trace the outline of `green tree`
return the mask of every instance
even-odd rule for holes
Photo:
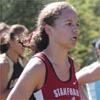
[[[67,1],[74,5],[77,10],[77,11],[79,18],[80,24],[79,29],[80,27],[80,32],[77,45],[75,49],[71,50],[70,54],[76,61],[79,67],[79,69],[91,63],[94,59],[94,54],[93,54],[91,42],[95,39],[98,38],[100,38],[100,0],[0,0],[0,20],[5,22],[9,24],[13,24],[17,23],[24,24],[30,31],[31,32],[34,28],[35,30],[37,18],[39,12],[43,6],[43,5],[53,1]]]
[[[69,0],[69,2],[71,2],[76,8],[78,12],[80,24],[80,28],[79,41],[78,41],[76,49],[71,51],[72,56],[76,59],[77,62],[79,67],[82,68],[82,67],[87,65],[94,61],[94,57],[92,48],[92,44],[91,46],[93,40],[97,38],[100,38],[100,34],[99,36],[100,32],[100,1],[98,0],[93,1],[89,0]]]

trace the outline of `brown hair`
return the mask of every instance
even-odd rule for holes
[[[35,37],[34,36],[36,46],[37,50],[36,48],[37,52],[44,50],[48,45],[49,43],[49,38],[44,29],[44,26],[47,24],[51,26],[54,26],[55,24],[55,20],[62,14],[62,10],[68,8],[68,9],[72,9],[75,10],[73,6],[67,2],[54,2],[52,3],[51,3],[45,6],[41,11],[38,18],[37,23],[37,33]]]
[[[0,34],[8,30],[9,30],[10,26],[3,22],[0,22]]]
[[[13,25],[12,25],[10,29],[15,31],[13,32],[17,34],[21,33],[28,34],[29,31],[28,30],[26,26],[19,24],[15,24]]]

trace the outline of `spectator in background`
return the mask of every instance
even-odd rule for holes
[[[25,53],[24,54],[26,55],[24,56],[28,58],[26,59],[30,59],[36,52],[35,44],[34,37],[36,33],[36,31],[34,31],[30,33],[28,37],[27,37],[25,41],[25,46],[26,44],[27,48],[25,48]]]
[[[29,62],[26,66],[18,81],[13,89],[10,93],[7,99],[8,100],[30,100],[55,100],[53,99],[60,100],[80,100],[80,96],[78,83],[76,78],[75,75],[75,64],[72,58],[68,56],[68,51],[73,48],[75,47],[77,41],[78,35],[78,19],[76,11],[74,7],[70,4],[66,2],[53,2],[44,7],[40,13],[39,17],[38,17],[36,33],[34,37],[34,39],[36,50],[37,53],[31,58]],[[82,100],[86,100],[86,98],[82,98]]]
[[[84,85],[86,84],[87,88],[88,93],[89,97],[89,100],[100,100],[100,39],[97,40],[93,42],[93,46],[98,58],[97,61],[96,61],[89,65],[83,68],[78,72],[77,71],[77,75],[76,73],[77,77],[79,84]],[[85,83],[89,83],[87,84]]]
[[[3,36],[9,31],[10,27],[10,26],[3,22],[0,22],[0,54],[1,54],[7,51],[8,48],[7,45],[2,45],[4,46],[1,45],[3,40]]]
[[[23,70],[23,69],[27,62],[26,57],[25,59],[23,55],[25,47],[24,42],[23,40],[27,38],[26,37],[25,34],[29,31],[25,28],[24,30],[23,26],[19,25],[13,25],[12,27],[11,25],[9,32],[4,35],[3,38],[2,45],[5,45],[5,43],[8,47],[7,51],[4,53],[0,55],[0,100],[6,100],[7,97],[9,93],[14,86],[21,73]]]
[[[8,32],[8,31],[10,27],[9,25],[4,22],[0,22],[0,42],[1,44],[1,39],[2,35],[3,35]]]
[[[8,31],[8,28],[7,29],[5,28],[5,31],[4,32],[6,33],[9,32],[9,30],[14,30],[15,33],[22,36],[22,34],[26,36],[27,35],[28,36],[28,29],[26,28],[27,27],[21,24],[14,24],[10,26]],[[3,36],[4,36],[4,34],[2,36],[1,40],[2,40],[0,44],[1,50],[0,51],[1,51],[1,53],[3,53],[6,52],[8,50],[8,45],[4,44],[2,46]],[[4,26],[4,25],[3,25]],[[8,27],[8,26],[7,27]],[[21,34],[20,33],[21,33]]]
[[[27,41],[27,45],[28,45],[32,53],[32,55],[36,53],[36,47],[34,46],[36,46],[35,43],[34,36],[35,38],[36,33],[35,29],[28,37]]]

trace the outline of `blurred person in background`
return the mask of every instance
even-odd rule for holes
[[[26,26],[21,24],[14,24],[8,27],[9,26],[5,26],[8,28],[6,30],[6,27],[4,32],[6,32],[1,36],[1,40],[0,44],[1,50],[0,48],[1,53],[3,53],[7,51],[8,49],[8,45],[4,44],[2,45],[3,38],[4,34],[9,32],[10,30],[14,30],[15,33],[19,35],[20,35],[20,33],[26,36],[28,36],[28,32],[29,32]],[[5,23],[3,26],[4,28]],[[8,31],[8,29],[9,29],[9,30]]]
[[[89,97],[89,100],[100,100],[100,39],[98,39],[94,41],[93,41],[92,45],[93,43],[93,49],[94,47],[93,51],[94,50],[97,56],[97,61],[96,61],[89,65],[83,68],[78,72],[77,73],[76,75],[78,80],[79,84],[84,85],[86,84],[87,89]]]
[[[10,31],[6,33],[3,37],[2,45],[6,45],[5,44],[8,46],[8,50],[4,53],[0,55],[0,100],[6,100],[7,97],[9,93],[14,86],[16,82],[23,70],[23,69],[27,62],[26,57],[25,59],[23,55],[25,47],[24,43],[24,39],[26,39],[26,35],[24,35],[29,31],[25,31],[24,28],[22,27],[19,26],[21,25],[14,25],[10,27]],[[27,32],[25,33],[23,32]]]
[[[29,35],[27,39],[26,40],[26,44],[28,47],[26,51],[26,58],[27,56],[29,60],[36,52],[35,44],[35,40],[34,39],[36,32],[34,29]]]
[[[3,40],[3,36],[9,31],[10,27],[9,25],[4,22],[0,22],[0,54],[1,54],[7,51],[8,50],[8,46],[6,44],[2,46],[3,45],[1,45]]]

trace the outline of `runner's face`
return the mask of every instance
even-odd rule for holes
[[[53,28],[52,26],[53,37],[54,41],[55,42],[62,46],[63,48],[70,49],[75,47],[77,41],[79,29],[78,31],[78,23],[79,25],[77,15],[75,11],[71,9],[65,9],[61,12],[63,13],[59,16],[59,18],[55,20],[55,24]]]

